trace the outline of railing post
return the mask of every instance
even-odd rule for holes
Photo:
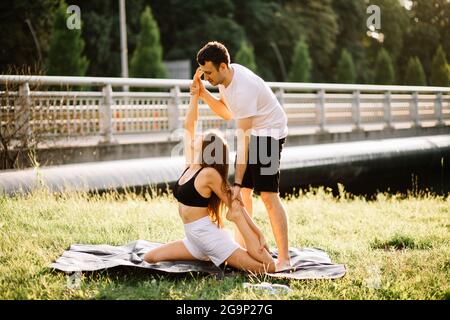
[[[384,107],[384,113],[385,129],[392,129],[392,111],[391,98],[391,94],[388,90],[384,95],[384,99],[383,103]]]
[[[180,128],[179,114],[180,96],[180,90],[179,86],[176,86],[170,90],[171,96],[172,96],[168,105],[168,121],[169,131],[173,132],[174,131]]]
[[[320,89],[317,95],[317,107],[319,119],[319,124],[320,132],[325,132],[326,121],[325,108],[325,91],[324,89]]]
[[[410,113],[412,118],[413,124],[413,126],[419,126],[418,107],[418,93],[413,91],[412,98],[410,105]]]
[[[361,129],[361,122],[360,103],[360,92],[361,91],[357,90],[353,92],[352,103],[352,116],[354,124],[354,131],[360,131]]]
[[[444,125],[442,110],[442,92],[438,92],[436,97],[435,104],[435,114],[437,122],[436,124],[437,126],[441,126]]]
[[[15,109],[16,116],[13,118],[17,119],[15,122],[15,128],[17,132],[19,138],[22,142],[24,146],[28,146],[28,142],[31,135],[30,121],[31,105],[30,88],[28,83],[22,83],[19,88],[19,95],[18,104]]]
[[[114,143],[113,139],[112,116],[112,107],[114,103],[112,95],[112,88],[110,84],[103,86],[104,103],[100,107],[100,131],[102,136],[103,134],[103,139],[102,143]]]

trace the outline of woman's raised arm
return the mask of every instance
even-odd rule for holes
[[[193,83],[191,87],[191,95],[189,107],[186,116],[184,124],[185,133],[184,134],[186,165],[191,165],[194,161],[194,147],[195,135],[198,118],[198,103],[199,99],[198,86],[198,81],[200,81],[201,71],[197,70],[194,76]]]

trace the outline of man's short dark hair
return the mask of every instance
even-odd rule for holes
[[[209,42],[200,49],[197,55],[197,61],[200,65],[204,66],[206,61],[210,61],[215,67],[218,70],[221,63],[225,63],[228,66],[230,62],[230,57],[227,48],[221,43],[216,41]]]

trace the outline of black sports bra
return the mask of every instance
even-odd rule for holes
[[[184,170],[184,171],[173,187],[173,193],[176,199],[180,202],[188,206],[199,207],[208,207],[209,202],[210,198],[206,198],[200,195],[196,189],[194,185],[195,179],[198,174],[203,168],[201,168],[195,173],[193,177],[186,182],[179,186],[179,181],[189,167]]]

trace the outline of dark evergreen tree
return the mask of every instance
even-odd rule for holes
[[[67,19],[69,15],[66,13],[67,5],[63,0],[55,13],[49,49],[46,66],[46,74],[51,75],[80,76],[85,76],[89,63],[83,52],[84,48],[84,41],[82,38],[81,29],[69,29],[67,26]]]
[[[285,11],[283,18],[292,30],[296,32],[297,38],[303,36],[308,44],[310,55],[315,58],[311,74],[311,80],[315,82],[330,82],[334,80],[330,70],[338,32],[337,17],[331,5],[331,0],[288,0],[283,2]]]
[[[394,84],[395,80],[395,74],[393,65],[392,60],[387,49],[381,48],[378,53],[375,64],[375,74],[374,83],[382,85],[389,85]]]
[[[294,82],[309,82],[311,78],[312,62],[309,53],[309,49],[307,44],[304,39],[300,39],[297,43],[294,51],[293,60],[291,66],[290,72],[289,73],[288,80]]]
[[[351,84],[355,83],[356,79],[356,72],[355,67],[352,56],[351,55],[346,49],[343,49],[338,63],[337,69],[336,82],[339,83],[346,83]]]
[[[445,87],[450,86],[449,67],[447,63],[445,54],[443,50],[442,46],[439,46],[434,55],[432,61],[430,81],[430,85],[437,86],[441,86]]]
[[[422,65],[420,61],[417,57],[411,57],[409,60],[405,75],[404,84],[407,85],[414,85],[425,86],[426,84],[426,79],[424,71]]]
[[[58,7],[58,0],[52,0],[31,1],[25,0],[2,0],[0,3],[0,29],[2,32],[0,39],[0,73],[17,73],[17,70],[26,67],[31,70],[36,70],[41,73],[48,50],[49,39],[53,16]]]
[[[167,76],[167,72],[163,63],[162,62],[162,48],[160,42],[160,37],[158,25],[153,17],[150,7],[146,7],[141,16],[141,28],[138,39],[136,48],[133,54],[130,65],[130,76],[134,77],[163,78]]]

